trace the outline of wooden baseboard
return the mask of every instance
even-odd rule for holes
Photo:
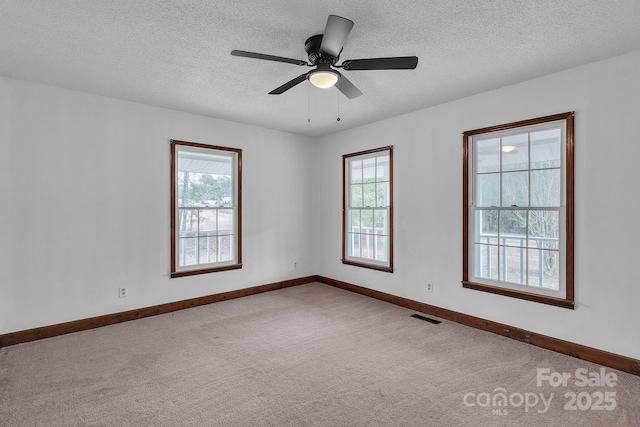
[[[61,335],[92,329],[119,323],[172,312],[180,310],[261,293],[284,288],[300,285],[317,281],[317,276],[314,275],[247,288],[174,302],[116,313],[25,330],[0,335],[0,347],[8,346]]]
[[[378,291],[341,281],[321,276],[317,276],[316,280],[322,283],[357,293],[447,320],[493,333],[577,358],[583,360],[595,363],[632,374],[640,376],[640,360],[627,357],[532,332],[522,329],[472,316],[446,309]]]
[[[627,357],[532,332],[435,306],[318,275],[314,275],[216,294],[127,311],[9,333],[0,335],[0,347],[8,346],[124,322],[233,299],[317,281],[326,284],[437,317],[443,319],[497,334],[523,342],[632,374],[640,376],[640,360]]]

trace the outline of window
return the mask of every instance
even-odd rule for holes
[[[392,200],[393,186],[392,147],[385,147],[367,151],[343,155],[343,250],[342,263],[375,269],[389,272],[393,272],[393,207]]]
[[[171,277],[175,277],[241,268],[241,156],[242,150],[181,141],[171,140]]]
[[[573,112],[562,114],[465,132],[464,137],[464,211],[463,286],[469,288],[573,309]]]

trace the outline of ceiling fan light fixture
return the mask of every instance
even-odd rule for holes
[[[237,50],[232,50],[230,55],[278,62],[317,68],[298,76],[269,92],[269,95],[279,95],[308,80],[317,88],[325,89],[335,86],[345,96],[349,99],[355,99],[363,94],[346,76],[331,67],[339,68],[344,71],[355,70],[411,70],[416,68],[419,58],[415,56],[372,58],[343,60],[341,65],[336,65],[343,50],[346,40],[349,35],[354,24],[351,20],[335,15],[329,15],[323,34],[316,34],[308,38],[305,43],[305,49],[309,62],[301,60],[266,54]]]
[[[333,86],[337,83],[339,77],[337,72],[331,71],[324,70],[320,71],[317,71],[310,74],[308,79],[314,86],[323,89],[329,88]]]

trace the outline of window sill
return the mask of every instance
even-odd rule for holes
[[[516,298],[541,303],[569,309],[575,309],[575,305],[573,300],[542,295],[526,292],[503,288],[467,281],[462,281],[463,287],[466,288]]]
[[[393,269],[392,267],[382,266],[380,265],[363,263],[345,259],[342,259],[342,263],[348,265],[371,269],[390,273],[393,273]]]
[[[196,275],[229,270],[240,269],[242,268],[242,264],[233,264],[218,267],[214,267],[203,269],[187,270],[172,272],[171,271],[170,278],[175,278]]]

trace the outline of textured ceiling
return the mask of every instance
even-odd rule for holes
[[[0,2],[0,75],[59,86],[183,111],[307,135],[320,136],[599,60],[640,49],[640,0],[425,0],[309,1],[281,0],[267,1],[223,0],[4,0]],[[365,95],[350,101],[335,89],[320,90],[306,82],[277,97],[266,93],[310,69],[288,64],[230,56],[230,51],[236,49],[306,60],[304,40],[323,31],[329,13],[352,19],[355,23],[340,59],[417,55],[420,60],[416,70],[354,71],[343,72]]]

